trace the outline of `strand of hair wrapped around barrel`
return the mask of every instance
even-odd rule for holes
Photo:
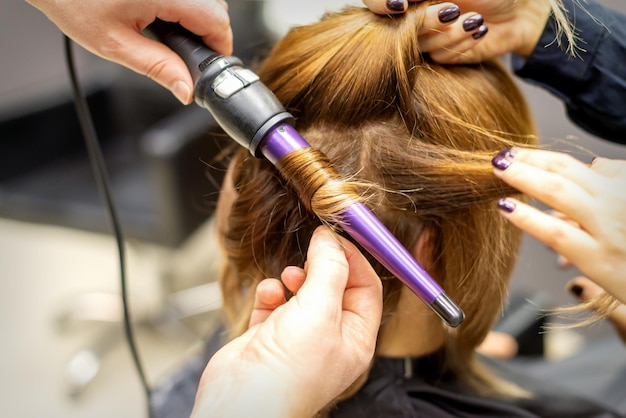
[[[347,208],[358,202],[363,203],[365,199],[360,192],[360,183],[355,182],[344,179],[332,165],[324,153],[311,147],[307,147],[292,152],[284,156],[276,163],[276,167],[283,177],[297,193],[307,210],[318,216],[322,222],[333,225],[344,221],[343,214]]]

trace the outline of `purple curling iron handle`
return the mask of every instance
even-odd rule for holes
[[[289,153],[311,146],[292,127],[293,117],[284,108],[272,92],[261,82],[256,74],[245,68],[239,58],[222,56],[206,47],[200,39],[177,24],[157,20],[147,27],[158,39],[180,55],[190,70],[195,85],[194,96],[197,104],[208,110],[227,134],[257,157],[265,157],[273,164]],[[457,306],[365,205],[359,203],[348,207],[343,214],[345,222],[340,226],[392,273],[406,285],[450,326],[457,327],[464,319],[463,311]]]

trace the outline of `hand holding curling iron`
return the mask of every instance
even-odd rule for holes
[[[104,2],[91,0],[66,0],[62,1],[42,0],[26,0],[39,9],[69,37],[96,55],[124,66],[140,74],[147,76],[169,90],[184,104],[191,103],[193,96],[193,83],[187,67],[179,56],[164,45],[143,35],[141,31],[157,18],[167,21],[178,22],[188,30],[199,36],[204,42],[214,50],[225,55],[232,54],[232,34],[226,0],[159,0],[155,1],[113,0]]]

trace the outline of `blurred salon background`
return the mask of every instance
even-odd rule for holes
[[[109,220],[97,190],[73,108],[61,33],[41,13],[21,0],[3,0],[0,4],[0,333],[0,417],[136,417],[144,415],[144,396],[122,333],[117,246],[109,231]],[[209,114],[196,106],[183,107],[165,90],[141,76],[75,47],[78,73],[87,96],[103,150],[126,241],[131,308],[136,327],[138,347],[151,385],[167,384],[167,376],[182,365],[216,327],[220,298],[214,282],[220,254],[212,238],[212,216],[224,168],[218,159],[229,141],[220,135]],[[356,1],[233,0],[229,2],[235,41],[235,54],[252,66],[268,49],[290,26],[315,21],[325,12]],[[544,144],[550,148],[570,151],[586,161],[595,155],[626,159],[626,149],[591,136],[568,122],[561,103],[546,92],[520,81],[532,108]],[[559,269],[556,255],[531,238],[525,237],[521,256],[514,275],[511,293],[547,306],[571,304],[574,300],[564,289],[565,282],[577,275],[577,271]],[[580,330],[552,332],[543,337],[543,355],[550,359],[566,358],[592,341],[611,337],[608,325],[600,324]],[[626,3],[619,0],[602,0],[607,5],[626,13]]]

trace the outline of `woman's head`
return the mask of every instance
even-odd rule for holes
[[[471,66],[443,66],[434,64],[420,54],[417,39],[425,8],[418,4],[399,17],[377,16],[360,7],[329,15],[316,24],[293,29],[274,48],[257,73],[296,119],[296,128],[312,146],[322,151],[342,176],[360,186],[363,194],[377,216],[408,249],[414,251],[422,235],[428,250],[426,268],[466,313],[466,320],[450,338],[445,354],[450,370],[471,380],[473,349],[485,338],[505,300],[508,279],[518,250],[520,234],[497,213],[495,200],[512,192],[492,175],[491,158],[500,149],[534,142],[534,127],[524,100],[509,75],[497,61]],[[219,209],[228,212],[219,228],[228,259],[221,280],[226,306],[235,335],[244,331],[248,319],[256,283],[266,277],[278,277],[286,265],[303,265],[309,238],[321,221],[302,204],[296,193],[269,162],[251,157],[244,149],[235,154],[227,180],[236,188],[232,200]],[[375,261],[371,260],[384,282],[385,317],[393,316],[403,285]]]

